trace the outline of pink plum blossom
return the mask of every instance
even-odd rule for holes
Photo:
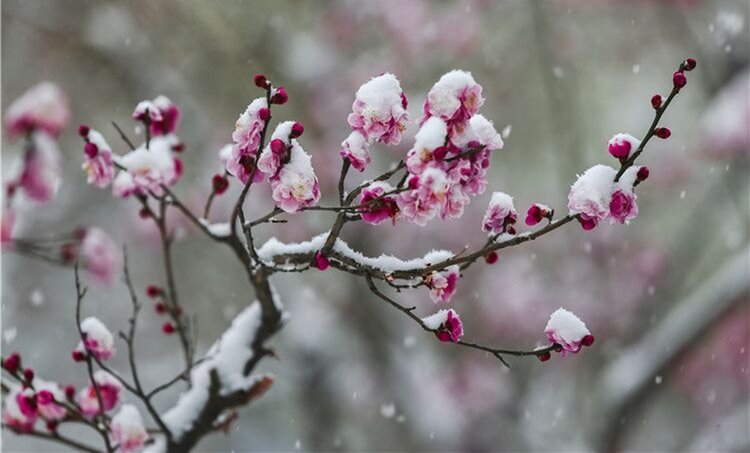
[[[122,386],[112,375],[103,370],[99,370],[94,373],[94,381],[96,384],[96,388],[91,384],[80,391],[77,397],[77,404],[79,405],[84,416],[91,418],[102,412],[102,407],[104,412],[108,411],[114,408],[118,403]],[[98,404],[97,387],[102,401],[102,406]]]
[[[301,123],[290,121],[284,121],[277,126],[272,135],[268,145],[264,149],[258,161],[258,170],[272,178],[276,176],[283,165],[287,163],[291,156],[291,148],[300,146],[295,138],[294,128],[298,124],[301,128]]]
[[[417,176],[411,176],[409,183],[410,190],[400,193],[397,198],[397,202],[400,212],[400,217],[410,222],[423,226],[437,214],[445,200],[450,187],[451,182],[447,174],[441,169],[437,167],[429,167],[423,171],[421,175]]]
[[[80,252],[83,264],[89,275],[94,282],[102,286],[109,286],[113,281],[115,276],[119,269],[121,259],[119,249],[113,239],[102,230],[96,227],[92,227],[87,229],[81,244]]]
[[[568,208],[572,214],[582,214],[595,223],[608,217],[610,212],[610,205],[612,188],[616,170],[606,165],[595,165],[584,172],[572,186],[568,196]]]
[[[568,352],[573,353],[579,352],[582,346],[589,346],[593,343],[594,338],[590,333],[584,322],[579,319],[576,315],[562,308],[558,308],[550,317],[545,330],[546,335],[551,343],[560,345],[562,348],[561,355],[565,356]]]
[[[643,173],[642,169],[647,167],[636,166],[632,166],[624,171],[619,181],[615,183],[614,182],[612,196],[610,203],[610,222],[624,224],[635,218],[638,214],[638,207],[636,203],[637,197],[634,192],[634,186],[639,177],[638,175]]]
[[[406,128],[406,122],[408,121],[407,100],[396,77],[388,72],[372,79],[361,86],[358,90],[352,108],[352,112],[348,117],[348,122],[353,130],[360,132],[369,141],[374,141],[388,145],[396,145],[400,142],[402,133]]]
[[[415,141],[414,145],[407,154],[406,161],[406,166],[410,173],[418,175],[435,161],[441,161],[445,156],[445,144],[447,132],[447,125],[443,120],[437,117],[433,117],[426,120],[421,126],[415,137]]]
[[[304,207],[316,205],[320,198],[320,193],[318,181],[313,169],[310,157],[295,140],[290,151],[290,160],[279,171],[277,175],[271,181],[272,195],[277,207],[289,213],[294,213]]]
[[[438,339],[443,342],[458,342],[464,333],[463,329],[463,325],[457,312],[452,309],[447,310],[443,309],[432,315],[421,319],[426,328],[433,330]]]
[[[424,115],[422,122],[426,121],[429,117],[436,116],[447,122],[452,130],[460,133],[468,120],[477,112],[484,102],[481,85],[477,84],[469,72],[458,70],[453,70],[443,75],[428,93],[423,109]]]
[[[505,193],[501,192],[494,192],[491,199],[482,222],[482,230],[486,232],[495,234],[506,233],[515,234],[515,229],[514,224],[516,223],[517,213],[514,207],[512,197]]]
[[[631,153],[635,151],[640,145],[640,141],[631,135],[624,133],[618,133],[609,140],[608,145],[608,152],[614,157],[622,161],[627,160]]]
[[[33,131],[43,131],[53,137],[58,137],[62,130],[67,125],[70,115],[67,97],[61,89],[53,83],[44,81],[30,89],[8,107],[5,117],[5,125],[9,136],[14,138]]]
[[[481,146],[486,148],[491,151],[499,150],[504,147],[504,142],[501,135],[496,130],[493,123],[481,114],[475,114],[469,119],[468,126],[458,135],[451,138],[452,143],[459,147],[475,148]]]
[[[450,188],[446,193],[445,200],[441,206],[438,215],[441,219],[457,219],[461,217],[464,211],[465,206],[469,204],[470,200],[469,196],[464,191],[459,183],[454,182],[450,184]]]
[[[525,221],[526,225],[533,226],[541,222],[545,218],[551,218],[552,214],[552,210],[549,206],[542,204],[538,203],[534,203],[529,207]]]
[[[394,190],[392,186],[385,182],[375,181],[362,190],[359,200],[359,205],[368,205],[359,209],[363,221],[375,225],[380,223],[387,219],[392,219],[394,223],[398,212],[398,208],[395,196],[385,196],[383,195]]]
[[[111,358],[115,353],[113,336],[104,324],[98,319],[94,317],[88,317],[82,321],[80,325],[81,331],[85,336],[84,340],[80,342],[76,350],[82,352],[86,351],[95,357],[103,361]]]
[[[454,265],[446,268],[442,271],[438,271],[432,272],[426,280],[426,285],[428,286],[431,299],[436,303],[449,303],[456,291],[458,282],[460,275],[459,266]]]
[[[29,199],[39,203],[49,202],[54,196],[58,189],[62,167],[62,157],[57,145],[51,136],[44,132],[36,132],[32,134],[30,146],[24,154],[22,166],[17,185]]]
[[[257,98],[251,102],[237,120],[234,131],[232,135],[233,147],[226,164],[226,170],[234,176],[239,178],[243,183],[247,183],[255,165],[260,145],[261,134],[266,126],[266,121],[271,117],[266,98]],[[256,179],[262,179],[262,174],[256,173]]]
[[[101,134],[95,130],[90,130],[87,135],[84,150],[84,161],[82,168],[88,175],[87,180],[88,184],[93,184],[100,188],[106,187],[113,181],[115,171],[113,161],[113,157],[111,148]]]
[[[29,408],[28,399],[28,393],[29,389],[24,390],[19,386],[10,385],[10,390],[5,396],[3,400],[2,419],[3,423],[12,429],[18,432],[28,432],[32,431],[36,420],[36,411]]]
[[[119,446],[119,450],[123,453],[136,453],[142,451],[148,436],[140,413],[136,407],[130,404],[125,404],[120,409],[113,417],[111,423],[111,436],[113,443]]]
[[[369,152],[369,146],[365,137],[359,132],[355,130],[351,132],[349,136],[341,143],[341,148],[340,153],[341,157],[348,160],[353,168],[361,172],[364,171],[369,164],[371,160]]]
[[[65,396],[64,392],[57,383],[45,381],[35,377],[33,384],[36,391],[36,403],[38,414],[48,421],[55,421],[63,419],[67,415],[67,411],[65,407],[57,403],[65,401]]]
[[[172,135],[152,137],[147,148],[145,143],[134,150],[117,159],[119,163],[124,169],[115,178],[113,185],[113,192],[118,196],[128,196],[132,194],[147,195],[151,193],[158,195],[162,193],[162,185],[171,186],[177,183],[181,177],[183,168],[180,159],[174,156],[173,147],[177,142],[176,136]]]
[[[132,117],[137,120],[144,121],[148,111],[150,133],[155,136],[158,135],[166,135],[174,133],[179,125],[181,114],[180,108],[165,96],[161,95],[150,101],[143,101],[138,104],[133,112]]]

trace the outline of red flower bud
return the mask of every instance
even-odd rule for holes
[[[229,185],[229,181],[225,176],[220,174],[215,174],[212,179],[212,186],[215,194],[220,195],[224,193],[228,189]]]
[[[315,266],[318,270],[323,271],[324,271],[328,268],[330,264],[328,259],[319,251],[318,251],[315,256]]]
[[[172,145],[171,149],[176,152],[180,152],[184,151],[185,147],[185,144],[181,142],[173,145]]]
[[[75,388],[73,385],[67,385],[64,390],[65,394],[68,399],[73,399],[76,393]]]
[[[31,383],[33,381],[35,373],[34,373],[33,369],[27,368],[23,371],[23,374],[24,378],[27,383]]]
[[[3,360],[2,365],[9,373],[14,374],[18,371],[21,361],[20,355],[16,351]]]
[[[145,208],[141,208],[139,211],[139,217],[143,219],[146,219],[150,217],[150,213],[149,209]]]
[[[261,120],[265,122],[266,121],[271,117],[271,113],[270,109],[264,107],[258,110],[258,116]]]
[[[60,251],[60,257],[63,262],[70,263],[75,260],[77,254],[77,250],[76,245],[72,243],[68,243],[61,246]]]
[[[495,251],[491,251],[484,255],[484,258],[486,262],[486,263],[491,265],[496,263],[498,261],[499,257],[498,253]]]
[[[286,149],[286,144],[280,139],[273,139],[270,143],[270,148],[273,154],[280,155],[284,153]]]
[[[157,302],[154,307],[157,314],[163,314],[166,312],[166,308],[164,304],[161,302]]]
[[[640,181],[644,181],[648,178],[650,173],[649,169],[645,166],[641,166],[638,171],[637,174],[637,180]]]
[[[257,74],[253,77],[253,81],[256,86],[260,88],[266,88],[268,83],[268,81],[265,75],[261,73]]]
[[[697,65],[697,61],[693,58],[688,58],[681,64],[681,68],[685,70],[686,71],[692,71]]]
[[[95,158],[98,153],[98,148],[94,143],[88,142],[84,144],[84,152],[88,158]]]
[[[687,79],[683,71],[675,71],[673,74],[673,81],[674,87],[678,89],[678,90],[685,86],[687,83]]]
[[[176,329],[175,330],[175,326],[170,322],[168,321],[162,325],[162,329],[163,333],[168,335],[174,333]]]
[[[281,105],[285,104],[288,100],[288,96],[283,86],[279,86],[274,94],[271,98],[271,103]]]
[[[550,360],[551,356],[550,352],[543,352],[545,353],[537,354],[537,358],[541,361],[544,362]]]
[[[589,334],[589,335],[584,336],[581,340],[581,344],[584,346],[588,347],[592,345],[593,344],[595,339],[594,336]]]
[[[163,291],[160,286],[154,285],[148,285],[146,289],[146,293],[149,297],[153,298],[158,297],[162,295]]]
[[[303,134],[304,130],[304,126],[299,122],[295,122],[292,126],[290,136],[290,138],[297,138],[301,136]]]
[[[656,110],[660,108],[663,102],[663,97],[659,94],[655,94],[651,99],[651,103],[652,107]]]
[[[57,430],[58,424],[58,422],[53,420],[51,420],[46,422],[46,428],[49,432],[53,432],[53,433]]]
[[[88,125],[82,124],[81,124],[78,129],[78,133],[81,137],[85,138],[88,136],[90,129]]]
[[[666,139],[670,137],[671,133],[670,129],[669,129],[665,127],[660,127],[662,128],[658,128],[654,131],[654,135],[662,139]]]
[[[74,350],[71,355],[72,355],[72,359],[76,362],[81,362],[85,360],[85,355],[82,351],[78,350]]]

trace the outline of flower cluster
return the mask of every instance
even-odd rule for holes
[[[562,308],[560,308],[550,316],[545,329],[545,333],[552,344],[561,346],[561,355],[564,356],[570,353],[578,353],[582,346],[591,346],[594,341],[594,337],[590,333],[584,322],[571,312]]]
[[[494,192],[484,217],[482,224],[482,230],[489,233],[496,234],[507,233],[512,235],[516,234],[515,224],[517,220],[517,213],[514,207],[512,197],[505,193],[501,192]]]

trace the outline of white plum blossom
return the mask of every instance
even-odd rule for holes
[[[136,453],[142,451],[146,441],[148,438],[148,434],[145,428],[141,414],[136,407],[131,404],[124,404],[116,414],[112,417],[111,424],[111,436],[113,443],[119,446],[119,451],[126,453]]]

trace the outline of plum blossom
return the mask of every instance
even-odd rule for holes
[[[549,206],[542,204],[538,203],[534,203],[529,207],[525,221],[526,225],[530,226],[534,226],[540,222],[545,218],[551,219],[553,210]]]
[[[58,137],[63,128],[67,125],[70,115],[68,100],[65,94],[58,86],[51,82],[45,81],[31,88],[9,106],[5,116],[6,129],[10,137],[14,138],[33,131],[43,131],[53,137]]]
[[[106,326],[98,319],[94,317],[88,317],[80,323],[81,332],[85,335],[84,341],[80,342],[76,350],[82,352],[87,351],[99,360],[108,360],[113,356],[115,351],[114,346],[114,341],[113,336]]]
[[[482,222],[482,230],[486,232],[495,234],[504,233],[515,234],[516,231],[514,225],[516,223],[517,213],[514,207],[512,197],[505,193],[501,192],[494,192],[491,199]]]
[[[59,186],[62,167],[62,157],[57,144],[51,136],[44,132],[36,132],[31,135],[30,145],[24,154],[17,185],[29,199],[39,203],[49,202],[54,196]]]
[[[441,206],[438,214],[441,219],[456,219],[462,216],[465,206],[469,204],[470,199],[458,182],[452,181],[449,189],[446,193],[445,200]]]
[[[458,342],[464,333],[463,329],[463,325],[457,312],[452,309],[443,309],[430,316],[421,319],[424,326],[433,330],[438,339],[443,342]]]
[[[173,135],[152,137],[147,148],[145,143],[127,154],[119,158],[119,164],[125,169],[118,174],[113,183],[113,192],[118,196],[124,197],[134,194],[147,195],[151,192],[158,195],[162,193],[162,185],[171,186],[177,183],[182,175],[182,163],[180,159],[174,156],[173,147],[177,142],[177,137]]]
[[[87,183],[95,185],[100,188],[107,187],[113,181],[115,171],[113,161],[113,156],[111,148],[102,135],[102,134],[95,130],[89,130],[86,137],[86,143],[84,147],[84,162],[82,166],[83,170],[88,174]]]
[[[481,114],[475,114],[469,120],[468,126],[460,135],[452,137],[452,143],[461,148],[465,147],[474,148],[481,146],[486,148],[491,151],[499,150],[504,147],[504,142],[501,134],[496,131],[493,123]]]
[[[469,72],[458,70],[453,70],[443,75],[428,93],[423,109],[424,115],[422,122],[433,116],[437,116],[447,122],[451,129],[457,132],[461,132],[467,121],[477,112],[484,102],[481,85],[477,84]]]
[[[81,243],[80,253],[84,266],[92,280],[96,283],[102,286],[109,286],[113,281],[116,273],[119,269],[121,259],[119,249],[117,245],[109,235],[99,228],[95,227],[91,227],[86,230],[85,235]]]
[[[155,99],[148,101],[141,101],[134,110],[132,117],[137,120],[144,121],[148,114],[149,122],[149,130],[152,135],[166,135],[174,133],[179,125],[181,112],[178,106],[165,96],[159,94]]]
[[[611,167],[599,164],[590,168],[583,173],[572,186],[568,196],[568,208],[572,214],[581,214],[581,216],[595,225],[601,220],[606,219],[609,215],[613,181],[617,171]]]
[[[443,120],[437,117],[433,117],[426,120],[421,126],[415,137],[415,141],[414,145],[407,154],[406,161],[406,166],[410,173],[418,175],[434,161],[442,161],[446,154],[445,144],[447,132],[447,125]]]
[[[111,423],[111,436],[113,443],[119,446],[119,451],[126,453],[136,453],[142,451],[146,441],[148,438],[148,434],[145,428],[141,414],[136,407],[130,404],[125,404],[120,409],[113,417]]]
[[[247,183],[256,163],[262,133],[270,116],[267,100],[263,98],[257,98],[251,102],[237,120],[232,136],[233,146],[226,163],[226,170],[234,176],[240,179],[243,183]],[[255,181],[262,180],[262,174],[256,173]]]
[[[400,193],[397,199],[397,204],[400,211],[399,216],[406,220],[417,224],[423,226],[438,213],[443,203],[450,188],[451,182],[447,174],[441,169],[437,167],[429,167],[422,172],[420,176],[413,175],[409,180],[409,186],[410,190]]]
[[[115,377],[103,370],[97,370],[94,374],[94,381],[96,384],[96,389],[92,383],[80,391],[77,397],[77,404],[79,405],[84,416],[91,418],[103,411],[108,411],[114,408],[118,403],[122,387],[119,381]],[[101,397],[102,403],[101,408],[98,402],[97,391],[97,387]]]
[[[638,175],[643,172],[641,169],[647,167],[632,166],[625,170],[625,171],[618,182],[614,183],[613,188],[612,197],[610,203],[610,222],[623,224],[627,223],[638,215],[638,207],[636,203],[637,197],[634,192],[634,183],[639,179]]]
[[[341,157],[348,160],[353,168],[361,172],[364,171],[371,161],[371,158],[369,152],[369,146],[365,137],[359,132],[355,130],[351,132],[349,136],[341,143],[341,148],[340,153]]]
[[[392,219],[394,223],[399,210],[397,205],[395,196],[385,196],[383,195],[394,190],[392,186],[385,182],[375,181],[362,190],[359,200],[359,205],[368,205],[358,208],[363,221],[375,225],[380,223],[387,219]]]
[[[65,401],[65,396],[64,392],[57,383],[45,381],[39,378],[35,378],[33,383],[36,391],[36,405],[38,414],[46,420],[51,421],[61,420],[67,415],[67,411],[64,406],[60,405],[56,401],[60,402]]]
[[[551,343],[560,345],[562,348],[561,355],[564,356],[568,353],[575,353],[579,352],[582,346],[589,346],[594,343],[594,338],[590,333],[584,322],[571,312],[562,308],[558,308],[550,317],[545,330],[546,335]]]
[[[635,151],[640,145],[640,141],[631,135],[626,133],[618,133],[609,140],[608,145],[608,152],[614,157],[622,161],[627,160],[631,153]]]
[[[398,79],[392,74],[386,73],[371,79],[358,89],[352,108],[352,112],[348,117],[348,122],[354,131],[358,131],[369,141],[374,141],[388,145],[397,145],[400,141],[408,120],[407,99],[401,88]]]
[[[263,151],[259,159],[257,164],[260,171],[272,178],[276,176],[283,165],[289,161],[291,154],[291,147],[301,147],[294,137],[300,136],[295,131],[295,126],[299,126],[299,129],[303,130],[301,123],[290,121],[286,121],[279,124],[274,131],[268,144]]]
[[[31,389],[23,389],[21,386],[9,385],[10,389],[3,400],[2,419],[3,423],[12,429],[18,432],[29,432],[33,430],[37,415],[35,410],[29,404],[30,400],[28,394]]]
[[[310,157],[295,140],[291,147],[289,160],[271,180],[272,195],[277,207],[289,213],[294,213],[304,207],[316,205],[320,198],[320,193],[318,181],[313,169]]]
[[[459,266],[453,265],[446,268],[442,271],[436,271],[431,273],[425,280],[431,299],[436,303],[449,303],[456,291],[460,273]]]

